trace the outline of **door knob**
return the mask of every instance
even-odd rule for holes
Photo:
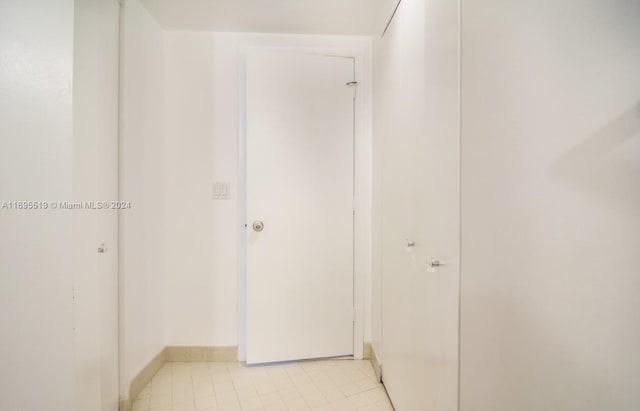
[[[253,222],[252,226],[253,230],[257,232],[261,232],[262,231],[264,227],[264,223],[261,221],[257,220]]]

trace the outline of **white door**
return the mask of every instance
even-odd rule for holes
[[[354,79],[354,60],[349,58],[281,52],[254,52],[246,58],[246,202],[247,241],[246,247],[247,291],[247,362],[257,363],[353,355],[353,179],[354,109],[355,87],[346,84]]]
[[[383,380],[396,411],[456,411],[458,395],[458,343],[460,212],[459,184],[460,170],[457,29],[457,3],[446,0],[434,0],[426,3],[416,0],[403,0],[382,42],[387,60],[378,70],[379,82],[378,132],[382,141],[382,208]],[[397,79],[410,79],[411,87],[398,88]]]
[[[118,71],[119,7],[116,1],[87,0],[75,3],[74,32],[74,63],[73,100],[74,114],[73,147],[73,185],[74,201],[101,202],[101,209],[88,208],[73,211],[74,257],[73,261],[76,392],[76,410],[117,411],[119,398],[118,375],[118,295],[117,210],[103,209],[105,200],[109,208],[112,200],[118,200]]]

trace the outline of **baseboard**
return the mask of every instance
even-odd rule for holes
[[[382,381],[381,368],[378,358],[377,354],[376,354],[372,344],[370,343],[364,343],[363,348],[363,360],[369,360],[371,363],[375,373],[378,381],[380,382]]]
[[[214,347],[172,346],[167,348],[168,350],[168,357],[167,361],[172,362],[237,362],[238,346],[228,346]]]
[[[371,353],[370,360],[375,373],[378,381],[382,383],[382,369],[380,363],[378,359],[378,355],[376,354],[375,350],[372,345],[371,348]]]
[[[128,393],[128,398],[121,399],[119,405],[119,411],[131,411],[133,403],[137,396],[152,379],[155,374],[168,362],[236,362],[237,358],[238,346],[233,346],[215,347],[169,346],[162,349],[130,382]]]
[[[363,345],[363,359],[368,360],[370,360],[372,356],[372,344],[370,343],[365,342]]]
[[[131,381],[129,387],[127,399],[121,400],[120,405],[120,411],[128,411],[131,410],[133,402],[145,386],[150,382],[153,377],[162,367],[167,361],[167,349],[165,346]],[[123,405],[126,407],[123,409]]]

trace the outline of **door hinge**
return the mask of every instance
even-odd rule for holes
[[[352,322],[355,323],[356,321],[356,309],[354,306],[352,309]]]
[[[353,101],[355,105],[355,102],[357,91],[358,82],[356,81],[351,81],[346,83],[347,86],[352,88],[353,90]]]

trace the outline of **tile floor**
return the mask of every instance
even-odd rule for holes
[[[239,363],[166,363],[137,397],[133,404],[133,411],[199,411],[256,410],[274,411],[279,410],[311,410],[364,411],[393,410],[383,386],[377,382],[370,362],[343,359],[296,362],[261,366],[249,366]]]

